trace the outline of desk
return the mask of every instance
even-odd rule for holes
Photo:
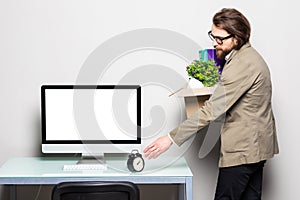
[[[0,169],[0,185],[11,185],[11,199],[16,199],[15,190],[15,185],[44,185],[55,184],[66,181],[130,181],[139,184],[180,184],[179,195],[180,199],[192,200],[192,174],[184,158],[180,158],[171,165],[167,167],[152,172],[145,170],[145,172],[137,173],[130,173],[126,168],[126,158],[118,157],[105,158],[108,165],[108,169],[102,172],[88,171],[77,171],[67,172],[62,170],[63,165],[68,164],[75,164],[79,158],[62,158],[28,157],[23,158],[14,158],[7,161]]]

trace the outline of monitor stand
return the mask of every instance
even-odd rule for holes
[[[76,163],[79,165],[99,165],[103,166],[104,170],[105,168],[106,170],[107,164],[104,158],[104,154],[102,153],[100,154],[95,155],[87,154],[82,154],[82,155],[81,159]]]

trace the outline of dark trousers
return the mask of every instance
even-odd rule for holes
[[[237,166],[221,168],[219,170],[218,180],[216,189],[215,200],[261,200],[262,188],[263,167],[266,161],[262,161],[257,163],[251,164],[245,164]]]

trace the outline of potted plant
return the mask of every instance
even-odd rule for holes
[[[202,82],[203,86],[207,87],[211,87],[215,85],[218,82],[220,74],[219,69],[220,71],[220,66],[216,66],[215,61],[213,60],[209,60],[205,61],[201,60],[194,60],[191,64],[186,67],[186,70],[189,76],[201,82]]]

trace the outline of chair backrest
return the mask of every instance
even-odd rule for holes
[[[52,193],[52,200],[83,200],[81,199],[88,200],[139,200],[139,190],[137,186],[133,183],[129,182],[106,182],[88,181],[86,182],[63,182],[58,184],[53,188]]]

